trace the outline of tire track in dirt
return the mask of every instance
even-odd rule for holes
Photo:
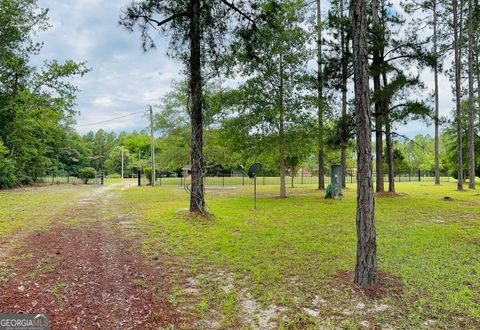
[[[156,329],[164,327],[189,328],[190,320],[169,303],[167,297],[171,289],[172,270],[163,265],[161,258],[153,263],[145,258],[137,241],[126,237],[124,231],[116,216],[122,217],[113,209],[116,187],[103,187],[98,189],[89,197],[78,201],[75,206],[57,213],[48,231],[35,232],[27,235],[22,246],[12,251],[8,262],[12,271],[5,283],[0,283],[0,312],[5,313],[46,313],[51,317],[52,329]]]

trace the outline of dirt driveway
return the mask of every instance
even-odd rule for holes
[[[0,257],[0,313],[46,313],[50,316],[52,329],[129,329],[188,328],[190,323],[188,317],[177,310],[168,302],[168,295],[171,289],[172,270],[164,266],[161,259],[153,261],[147,260],[141,252],[138,241],[132,238],[135,231],[135,220],[116,209],[115,200],[123,186],[119,184],[106,187],[99,187],[88,191],[72,203],[56,211],[50,226],[46,229],[32,229],[16,233],[17,241],[10,244],[7,255]]]

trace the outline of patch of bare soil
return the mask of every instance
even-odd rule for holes
[[[480,206],[480,202],[471,201],[461,200],[457,202],[460,202],[458,203],[466,206],[478,207]]]
[[[337,278],[342,285],[350,287],[357,293],[365,296],[371,299],[378,299],[386,297],[399,296],[403,293],[403,284],[401,280],[397,277],[393,275],[383,271],[378,271],[378,282],[374,285],[364,289],[360,287],[353,283],[354,275],[354,271],[342,271],[337,274]]]
[[[122,226],[114,225],[101,211],[101,205],[93,201],[88,202],[80,201],[70,216],[70,221],[79,220],[71,223],[65,222],[63,217],[55,219],[49,231],[33,233],[26,237],[23,245],[14,251],[8,263],[12,271],[4,282],[0,284],[0,310],[4,313],[47,313],[50,317],[53,329],[156,329],[169,326],[179,328],[188,328],[189,319],[172,305],[167,298],[171,290],[172,270],[166,267],[160,256],[156,262],[149,261],[144,257],[138,244],[124,235]],[[81,214],[81,219],[75,219],[76,213]],[[27,257],[14,259],[14,255]]]
[[[381,198],[383,197],[390,198],[403,197],[408,195],[404,193],[398,193],[386,191],[382,192],[379,192],[375,193],[375,197],[377,197]]]

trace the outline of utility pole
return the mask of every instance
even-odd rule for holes
[[[124,178],[124,148],[122,145],[121,153],[122,157],[121,162],[121,175],[123,181]]]
[[[324,112],[323,89],[324,79],[323,75],[322,58],[322,18],[321,1],[317,0],[316,4],[317,42],[317,81],[318,113],[317,111],[318,119],[318,169],[319,173],[318,182],[318,190],[325,190],[324,173]]]
[[[152,171],[152,186],[155,186],[156,175],[155,170],[156,172],[155,165],[155,157],[154,134],[153,115],[153,111],[152,106],[149,106],[150,120],[150,125],[151,145],[151,151]]]

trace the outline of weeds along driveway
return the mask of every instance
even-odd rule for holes
[[[33,213],[29,215],[37,219],[30,225],[21,226],[14,232],[20,239],[9,243],[8,255],[4,255],[0,261],[0,312],[5,313],[46,313],[50,316],[53,329],[144,329],[168,326],[188,327],[188,314],[178,312],[169,301],[171,288],[170,279],[173,275],[173,269],[164,267],[162,259],[146,262],[136,242],[134,220],[116,210],[115,199],[119,191],[125,187],[118,183],[113,185],[91,189],[80,187],[71,190],[72,195],[59,198],[56,209],[54,201],[48,204],[52,211],[39,217]],[[50,194],[51,190],[39,190],[40,194]],[[59,189],[66,193],[70,190],[62,187],[50,187]],[[23,192],[10,192],[20,197]],[[43,219],[49,225],[41,224]],[[64,199],[71,199],[66,204]]]

